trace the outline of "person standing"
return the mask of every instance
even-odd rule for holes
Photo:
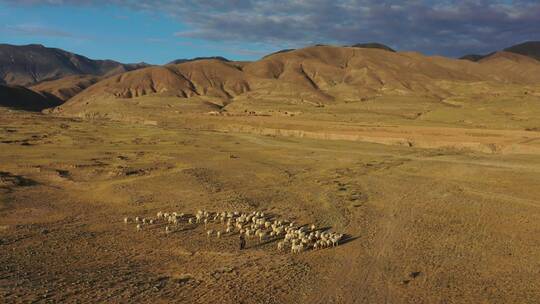
[[[240,250],[241,250],[245,249],[246,241],[244,236],[241,232],[239,238],[239,242]]]

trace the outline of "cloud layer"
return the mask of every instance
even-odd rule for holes
[[[449,0],[435,1],[421,0],[399,1],[373,0],[278,0],[274,1],[260,0],[116,0],[107,1],[75,0],[0,0],[11,5],[91,5],[95,6],[116,5],[136,10],[148,11],[154,14],[172,15],[181,23],[188,25],[189,30],[177,32],[176,36],[218,41],[246,43],[261,43],[278,46],[286,45],[299,46],[318,43],[349,44],[361,42],[383,42],[399,50],[415,50],[431,54],[458,56],[473,52],[486,52],[500,49],[525,40],[540,40],[540,2],[536,0],[475,0],[453,1]]]
[[[10,25],[0,26],[0,32],[11,33],[11,34],[32,36],[59,37],[65,37],[76,38],[73,34],[66,31],[52,28],[36,24],[20,24],[16,25]]]

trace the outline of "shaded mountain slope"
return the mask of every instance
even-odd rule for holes
[[[502,52],[512,53],[521,55],[529,57],[540,61],[540,41],[529,41],[509,47],[501,51],[497,51],[482,55],[483,54],[471,54],[463,56],[459,59],[463,59],[477,62],[485,58],[487,58],[497,53]]]
[[[540,60],[540,41],[530,41],[522,43],[521,43],[505,49],[504,51],[518,54],[526,56],[533,58],[537,60]]]
[[[47,93],[55,96],[59,98],[60,100],[65,101],[71,98],[90,86],[98,82],[100,79],[99,77],[90,75],[75,75],[73,76],[69,76],[55,80],[45,81],[38,84],[30,87],[31,89],[35,91]]]
[[[41,45],[30,45],[18,46],[6,44],[0,44],[0,78],[7,84],[28,86],[43,81],[57,79],[67,76],[74,75],[90,75],[103,76],[112,75],[129,71],[145,66],[147,64],[122,64],[118,62],[110,60],[93,60],[86,57],[55,48],[48,48]]]
[[[6,107],[16,109],[32,111],[38,111],[60,105],[62,101],[53,95],[45,93],[41,93],[19,86],[0,85],[0,107]]]

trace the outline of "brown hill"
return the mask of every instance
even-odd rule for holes
[[[118,62],[110,60],[93,60],[86,57],[55,48],[48,48],[41,45],[30,45],[18,46],[6,44],[0,44],[0,79],[7,84],[28,86],[43,81],[57,79],[67,76],[74,75],[91,75],[104,76],[117,74],[136,69],[148,65],[144,64],[122,64]]]
[[[90,75],[76,75],[72,76],[69,76],[55,80],[47,81],[42,82],[36,85],[29,87],[34,91],[46,93],[56,96],[59,100],[65,101],[78,94],[85,89],[99,81],[100,79],[99,77]]]
[[[337,97],[349,97],[360,96],[378,93],[382,90],[387,92],[406,93],[430,93],[434,94],[445,93],[432,84],[438,79],[465,80],[475,79],[474,76],[463,73],[456,67],[449,68],[440,65],[432,58],[413,53],[394,53],[382,50],[361,48],[323,46],[325,47],[312,47],[274,55],[248,65],[244,68],[244,72],[262,79],[271,79],[293,85],[304,91],[309,91],[320,96],[326,96],[327,101]]]
[[[390,52],[385,50],[365,48],[324,46],[315,46],[302,49],[273,54],[255,62],[241,63],[216,60],[200,60],[174,65],[147,68],[118,75],[101,81],[80,93],[65,105],[101,98],[131,98],[154,94],[187,98],[195,96],[212,98],[226,104],[238,98],[249,100],[264,100],[277,102],[322,104],[334,101],[353,101],[372,96],[389,95],[415,95],[445,98],[454,94],[448,87],[448,83],[490,82],[495,83],[540,84],[540,63],[525,56],[502,52],[478,62],[473,62],[436,56],[431,57],[411,52]]]
[[[212,59],[193,61],[176,65],[158,66],[141,69],[108,78],[87,89],[74,99],[79,100],[88,99],[98,96],[106,97],[111,96],[122,98],[132,98],[152,94],[157,94],[163,96],[175,96],[185,98],[195,96],[212,96],[225,99],[231,98],[248,90],[249,86],[240,68],[231,63]]]
[[[479,62],[485,73],[489,75],[496,80],[502,82],[509,82],[525,84],[536,84],[540,83],[540,62],[530,57],[514,53],[502,51],[504,52],[497,52],[480,60]]]
[[[50,94],[37,92],[20,86],[16,86],[0,85],[0,107],[6,107],[16,109],[32,111],[40,111],[44,109],[54,107],[59,105],[63,102],[55,96]]]

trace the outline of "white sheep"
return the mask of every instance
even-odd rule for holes
[[[337,234],[333,236],[332,236],[330,240],[331,240],[332,244],[333,248],[334,247],[338,246],[340,241],[343,237],[343,234]]]
[[[264,231],[259,231],[259,241],[261,242],[266,239],[266,232]]]
[[[304,249],[303,245],[301,244],[297,244],[299,245],[292,245],[291,248],[291,253],[301,253]]]
[[[193,215],[185,215],[184,213],[174,212],[170,213],[159,211],[156,213],[156,217],[151,217],[147,218],[138,216],[133,218],[125,217],[123,219],[126,224],[133,222],[137,224],[137,231],[141,231],[149,224],[161,223],[162,218],[166,224],[171,222],[165,228],[166,235],[173,232],[175,228],[172,224],[176,225],[180,223],[183,219],[190,224],[199,223],[204,223],[207,229],[212,228],[207,224],[218,223],[222,223],[224,229],[205,230],[208,238],[215,236],[219,239],[224,235],[228,235],[237,231],[249,238],[258,237],[259,244],[268,239],[277,240],[278,251],[283,251],[289,245],[292,253],[298,253],[312,249],[316,250],[340,245],[343,235],[335,232],[325,232],[317,228],[315,224],[302,225],[285,219],[281,220],[265,216],[264,212],[260,211],[241,212],[235,211],[225,211],[211,212],[204,210],[199,210]]]

